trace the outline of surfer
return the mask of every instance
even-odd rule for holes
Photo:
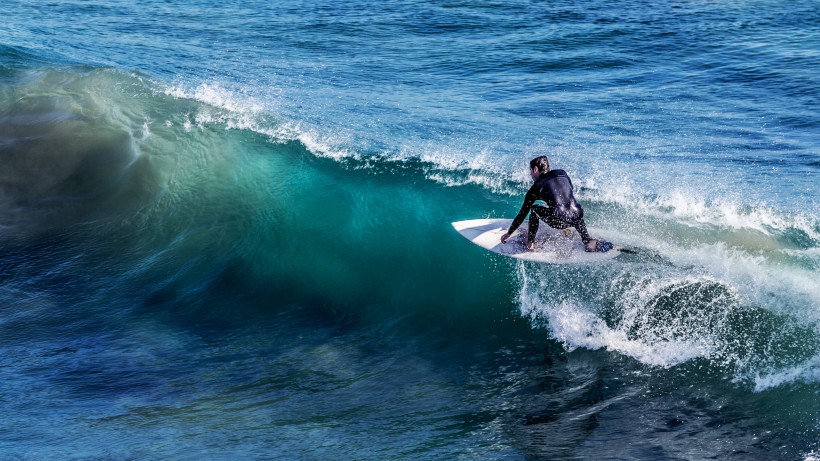
[[[590,237],[583,219],[584,214],[583,209],[575,200],[572,183],[566,172],[560,169],[550,170],[548,157],[540,156],[530,160],[530,173],[534,183],[525,195],[524,202],[519,212],[514,219],[507,232],[500,239],[504,244],[521,224],[529,212],[529,222],[526,240],[526,246],[528,250],[533,251],[535,246],[535,238],[541,219],[551,227],[563,230],[566,236],[571,235],[571,228],[575,228],[580,235],[587,252],[599,251],[599,241]],[[548,206],[536,205],[536,200],[542,200]]]

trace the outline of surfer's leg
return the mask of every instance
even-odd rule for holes
[[[546,224],[555,229],[563,230],[564,234],[568,236],[568,231],[570,234],[572,225],[555,216],[552,208],[539,205],[534,205],[531,209],[529,229],[529,234],[533,242],[539,225],[539,220],[543,220]]]
[[[531,209],[529,217],[528,228],[528,232],[525,243],[529,249],[533,249],[531,247],[535,240],[539,226],[539,208],[545,208],[539,205],[534,205]]]
[[[590,252],[595,252],[599,250],[599,241],[591,238],[586,227],[585,223],[583,219],[580,219],[572,223],[573,225],[580,235],[585,246],[585,251]]]
[[[586,244],[592,239],[589,234],[583,219],[580,219],[572,223],[572,227],[576,229],[581,237],[584,244]]]
[[[566,222],[555,216],[552,209],[544,206],[536,205],[532,207],[532,213],[537,214],[539,218],[552,228],[562,230],[566,230],[573,225]]]
[[[558,229],[563,229],[569,226],[557,219],[552,213],[551,208],[539,205],[532,205],[529,221],[529,234],[534,240],[539,224],[539,220],[542,220],[551,227]]]

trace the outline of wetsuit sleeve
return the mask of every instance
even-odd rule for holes
[[[511,225],[508,230],[508,233],[511,234],[521,225],[534,204],[538,197],[537,189],[534,184],[528,191],[524,198],[524,202],[520,210],[514,219]]]

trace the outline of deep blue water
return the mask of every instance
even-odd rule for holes
[[[820,191],[820,4],[814,1],[654,2],[458,2],[169,2],[151,1],[5,2],[0,11],[0,459],[766,459],[814,460],[820,457]],[[488,254],[454,233],[449,222],[480,217],[512,217],[528,185],[527,161],[542,153],[572,176],[590,227],[637,251],[601,265],[538,265]]]

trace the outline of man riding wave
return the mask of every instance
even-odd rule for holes
[[[572,183],[566,172],[560,169],[550,170],[548,157],[540,156],[530,160],[530,173],[534,183],[526,193],[522,207],[514,219],[507,232],[501,238],[501,242],[505,243],[529,214],[529,222],[526,240],[526,246],[528,250],[533,251],[535,247],[535,238],[541,219],[552,228],[564,230],[565,235],[571,235],[571,228],[575,228],[581,237],[587,252],[607,251],[599,246],[599,241],[590,237],[583,219],[584,211],[574,197]],[[538,200],[543,201],[547,206],[534,204]]]

